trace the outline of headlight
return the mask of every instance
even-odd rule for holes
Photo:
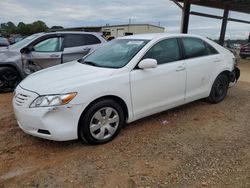
[[[39,107],[43,107],[58,106],[67,104],[78,94],[76,93],[67,93],[69,94],[52,95],[41,96],[37,98],[31,103],[30,108]]]

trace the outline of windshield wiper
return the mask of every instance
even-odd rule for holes
[[[90,61],[83,61],[83,63],[89,65],[93,66],[97,66],[97,67],[99,66],[95,63]]]

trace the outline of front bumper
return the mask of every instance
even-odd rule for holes
[[[25,133],[38,137],[51,140],[60,141],[64,141],[73,140],[78,138],[77,129],[78,131],[78,122],[80,118],[81,114],[83,110],[83,105],[67,105],[56,107],[49,107],[29,108],[29,106],[34,99],[38,97],[38,94],[21,88],[19,85],[16,90],[15,98],[14,96],[13,101],[13,106],[15,115],[19,126]],[[20,103],[20,95],[24,98],[23,103]],[[27,100],[24,96],[28,96]]]

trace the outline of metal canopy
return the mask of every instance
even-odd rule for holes
[[[192,4],[197,5],[204,6],[212,8],[227,9],[233,11],[235,11],[245,13],[250,13],[250,1],[248,0],[189,0],[189,3]],[[186,0],[176,0],[179,2],[183,2]]]
[[[231,18],[229,18],[229,11],[235,11],[250,14],[250,0],[171,0],[181,8],[183,13],[182,16],[182,25],[181,32],[183,33],[187,33],[188,31],[189,19],[190,14],[198,16],[209,17],[209,18],[220,19],[222,20],[222,24],[221,29],[219,42],[222,46],[224,43],[225,36],[227,24],[228,21],[240,22],[241,23],[250,24],[250,21]],[[219,16],[203,13],[192,11],[191,13],[190,10],[191,5],[196,5],[203,6],[211,8],[217,8],[225,10],[223,16]],[[181,4],[178,3],[183,3],[183,7]]]

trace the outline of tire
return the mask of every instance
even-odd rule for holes
[[[123,110],[119,104],[115,101],[111,99],[104,99],[96,102],[88,108],[86,112],[82,115],[79,122],[78,131],[78,137],[81,141],[86,143],[95,145],[99,144],[103,144],[110,141],[116,137],[120,131],[125,121],[124,111]]]
[[[220,74],[216,79],[213,84],[210,94],[208,98],[209,102],[215,104],[220,102],[223,101],[227,94],[229,84],[229,80],[228,76],[224,74]]]
[[[10,92],[14,91],[14,90],[19,83],[20,83],[21,79],[21,78],[19,74],[14,68],[10,67],[0,67],[0,93]]]

